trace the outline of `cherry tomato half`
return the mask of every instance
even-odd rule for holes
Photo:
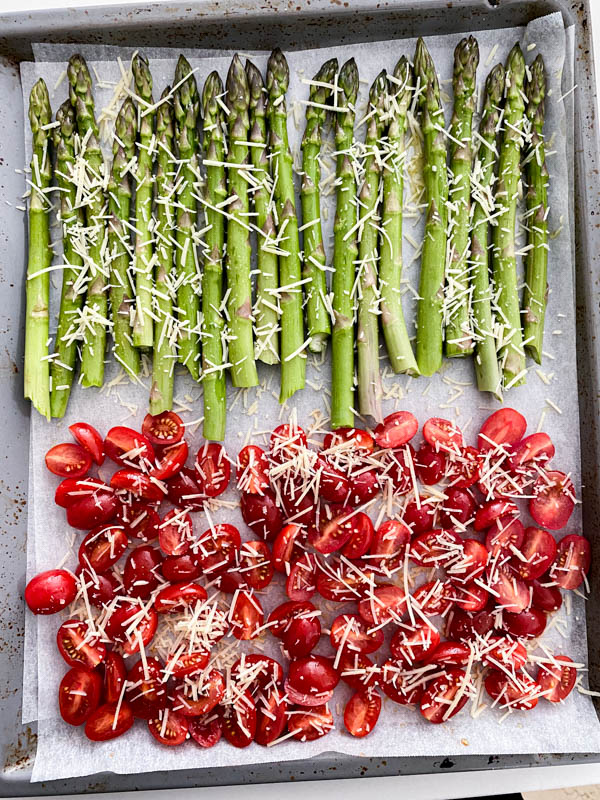
[[[533,491],[534,496],[529,500],[529,512],[537,524],[551,530],[560,530],[566,525],[575,507],[575,492],[572,482],[568,476],[559,471],[547,471],[544,475],[540,475],[534,484]]]
[[[117,426],[110,429],[106,437],[104,444],[106,455],[113,461],[123,467],[149,467],[154,465],[155,457],[154,449],[145,435],[125,426]]]
[[[253,741],[256,731],[256,706],[254,700],[247,690],[231,704],[221,707],[220,717],[223,735],[228,742],[234,746],[240,748],[246,747]]]
[[[569,665],[573,664],[572,660],[567,656],[561,655],[555,655],[554,659],[557,663],[551,662],[540,665],[537,676],[537,682],[544,693],[545,700],[555,703],[563,701],[571,692],[574,687],[576,679],[576,669]]]
[[[158,449],[156,457],[156,465],[149,473],[150,477],[155,478],[162,481],[172,477],[180,471],[186,462],[188,455],[188,446],[184,439],[183,441]]]
[[[374,437],[378,446],[382,448],[398,448],[408,443],[414,436],[418,429],[418,422],[415,416],[411,413],[407,411],[398,411],[387,416],[376,428],[374,432]]]
[[[159,544],[161,549],[166,555],[173,556],[179,556],[184,555],[189,551],[190,545],[193,540],[193,526],[191,517],[184,509],[178,508],[174,508],[167,513],[159,525]]]
[[[464,687],[467,675],[460,669],[451,669],[433,680],[427,687],[421,698],[420,707],[421,712],[426,719],[435,724],[443,723],[456,714],[462,709],[468,700],[469,694]],[[458,693],[463,690],[459,700],[455,703]]]
[[[525,529],[523,542],[517,553],[513,552],[511,563],[512,569],[525,580],[531,580],[539,578],[546,572],[555,559],[557,551],[557,546],[553,536],[545,530],[533,527]]]
[[[121,507],[120,501],[112,489],[107,487],[107,491],[100,490],[85,494],[67,507],[66,515],[67,521],[70,526],[80,530],[89,530],[99,525],[105,525],[116,517]]]
[[[256,595],[250,592],[244,591],[239,591],[232,604],[231,609],[230,616],[232,631],[235,638],[241,640],[248,640],[256,636],[258,628],[263,625],[264,617],[262,606]]]
[[[201,716],[213,710],[221,701],[225,694],[225,680],[218,670],[212,669],[200,675],[193,692],[184,684],[175,690],[174,710],[187,717]]]
[[[344,724],[348,732],[353,736],[358,738],[362,738],[368,735],[374,728],[378,720],[381,710],[382,702],[381,697],[376,690],[356,693],[348,700],[344,712]]]
[[[160,583],[159,567],[162,561],[162,556],[159,550],[148,545],[141,545],[132,550],[129,554],[126,561],[123,574],[124,586],[129,596],[144,599],[148,598]]]
[[[435,449],[456,450],[463,447],[463,434],[454,422],[441,418],[434,417],[427,420],[423,427],[423,437],[428,444]]]
[[[121,696],[123,685],[127,676],[127,670],[123,659],[121,655],[114,651],[109,651],[104,660],[104,698],[107,703],[117,703]]]
[[[79,548],[78,556],[81,566],[100,573],[105,572],[119,560],[126,550],[128,545],[128,537],[123,527],[116,525],[100,526],[91,530],[82,541]]]
[[[199,602],[204,602],[207,598],[207,593],[205,588],[199,584],[188,582],[179,582],[167,586],[158,593],[154,601],[154,607],[157,613],[170,613],[174,611],[180,611],[184,608],[190,606],[194,606]]]
[[[134,715],[129,705],[126,701],[122,701],[119,705],[117,702],[108,702],[102,705],[94,711],[88,719],[85,726],[85,734],[87,738],[93,741],[104,741],[119,737],[132,727],[134,720]]]
[[[316,740],[328,734],[334,728],[334,723],[333,716],[329,710],[327,705],[323,704],[313,708],[307,709],[292,709],[287,712],[288,724],[288,730],[294,733],[293,738],[303,742]]]
[[[222,729],[220,719],[213,714],[210,714],[199,717],[190,718],[188,722],[190,736],[199,746],[206,749],[214,746],[220,741],[222,734]]]
[[[167,746],[177,746],[182,744],[187,737],[189,726],[187,718],[173,710],[164,709],[148,720],[148,728],[153,737],[160,743]]]
[[[115,472],[112,476],[110,482],[111,487],[115,489],[125,490],[144,500],[153,502],[163,500],[167,493],[167,488],[156,479],[138,470],[129,468],[124,468]]]
[[[46,454],[45,459],[46,465],[50,472],[60,477],[81,478],[86,475],[92,464],[92,457],[89,452],[78,444],[72,443],[63,443],[52,447]]]
[[[527,425],[526,419],[513,408],[502,408],[489,416],[483,424],[478,437],[478,447],[482,452],[499,446],[509,446],[521,441],[526,431]]]
[[[78,422],[69,426],[70,431],[80,446],[89,453],[93,461],[99,466],[103,464],[105,459],[104,444],[102,437],[94,427],[84,422]]]
[[[344,614],[335,618],[331,625],[330,639],[335,650],[342,648],[350,653],[355,652],[363,654],[369,654],[378,650],[384,642],[384,633],[381,628],[371,632],[370,627],[358,614]]]
[[[206,442],[199,449],[194,466],[198,484],[206,496],[213,498],[218,496],[226,490],[230,480],[231,466],[224,447],[216,442]]]
[[[72,668],[64,675],[59,687],[59,710],[64,721],[71,725],[78,726],[86,722],[99,705],[102,688],[102,679],[99,673],[78,666]]]
[[[485,679],[484,684],[486,691],[497,703],[498,708],[507,709],[530,710],[537,705],[540,687],[527,673],[521,672],[509,676],[504,672],[494,669],[489,672]]]
[[[92,670],[102,662],[106,655],[106,646],[95,636],[91,632],[87,622],[74,619],[62,623],[57,633],[57,645],[60,653],[68,665],[72,667],[82,666]]]
[[[158,617],[156,611],[151,607],[145,610],[140,601],[124,602],[117,606],[108,619],[105,625],[105,631],[108,637],[118,643],[122,643],[124,651],[130,655],[138,651],[141,643],[144,647],[152,640],[158,624]]]
[[[561,588],[571,590],[581,585],[590,567],[591,555],[591,549],[588,540],[578,535],[572,534],[562,538],[558,544],[556,560],[550,571],[551,578],[556,581]]]
[[[177,443],[183,438],[185,429],[181,419],[174,411],[165,411],[154,416],[148,413],[145,417],[142,424],[142,432],[153,445],[171,445]]]
[[[273,492],[269,489],[265,489],[262,495],[242,493],[240,503],[240,509],[244,521],[254,534],[268,541],[274,540],[283,527],[284,519],[282,512],[278,506]]]
[[[260,447],[253,445],[247,445],[239,452],[237,460],[236,471],[237,485],[240,492],[245,492],[251,494],[262,494],[264,490],[269,487],[269,465],[267,457],[264,451]]]

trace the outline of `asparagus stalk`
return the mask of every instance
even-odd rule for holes
[[[275,244],[277,234],[273,214],[271,193],[273,187],[268,154],[266,117],[267,107],[267,98],[261,73],[251,61],[246,61],[246,70],[250,93],[250,135],[248,140],[257,146],[250,147],[250,156],[254,170],[253,178],[256,183],[253,193],[254,208],[256,213],[256,224],[259,230],[257,238],[257,270],[255,316],[255,331],[256,335],[255,352],[256,358],[264,363],[273,364],[279,362],[279,305],[277,292],[279,283],[278,274],[278,259]]]
[[[54,130],[54,143],[56,154],[55,178],[60,192],[60,218],[63,230],[63,245],[64,263],[60,306],[55,348],[56,356],[51,365],[51,416],[62,418],[65,414],[72,385],[77,356],[77,332],[84,295],[79,284],[82,272],[83,260],[77,240],[82,238],[77,234],[83,230],[85,223],[83,209],[76,204],[76,190],[73,181],[73,167],[75,160],[75,144],[76,116],[69,99],[59,107],[55,118],[59,124]]]
[[[196,226],[197,206],[195,184],[199,177],[197,124],[200,104],[196,81],[188,61],[182,54],[178,61],[175,73],[176,88],[174,96],[175,138],[180,169],[178,178],[177,207],[177,302],[179,322],[179,359],[186,367],[195,380],[199,380],[200,368],[199,316],[200,308],[200,278],[197,264],[194,237]]]
[[[115,136],[113,142],[113,159],[109,183],[109,211],[108,238],[111,261],[110,299],[112,314],[114,349],[114,356],[129,375],[137,375],[139,368],[139,354],[133,344],[129,313],[133,295],[129,271],[131,252],[130,232],[126,225],[129,221],[131,200],[131,179],[127,169],[135,155],[136,134],[137,126],[135,105],[131,99],[127,98],[122,105],[115,122]]]
[[[49,308],[49,268],[52,258],[49,229],[49,204],[45,194],[52,176],[49,131],[45,128],[51,121],[51,109],[47,88],[43,79],[39,79],[31,90],[29,106],[29,117],[32,135],[31,192],[29,207],[29,250],[26,287],[26,320],[24,376],[24,395],[43,416],[50,419],[50,370],[48,358]]]
[[[371,87],[369,97],[369,111],[365,141],[366,151],[364,180],[359,194],[360,214],[359,256],[360,288],[358,307],[357,345],[358,369],[358,390],[360,414],[373,417],[377,422],[382,419],[381,406],[382,390],[379,366],[379,312],[377,284],[378,238],[379,234],[378,211],[380,196],[381,158],[379,151],[383,129],[386,98],[387,76],[384,69],[377,77]]]
[[[419,297],[417,312],[417,361],[420,373],[431,376],[440,368],[442,360],[443,322],[443,297],[447,235],[447,217],[448,185],[446,165],[446,144],[443,109],[440,96],[439,84],[434,64],[423,40],[419,38],[416,48],[414,67],[420,90],[419,101],[422,113],[422,125],[425,159],[424,177],[427,207],[425,234],[422,252]]]
[[[228,195],[236,199],[228,206],[230,214],[227,226],[227,252],[226,265],[228,286],[229,346],[229,359],[231,363],[231,378],[234,387],[250,387],[259,384],[254,355],[253,334],[251,268],[251,250],[248,219],[249,206],[248,183],[244,174],[248,163],[248,152],[249,110],[250,94],[247,76],[240,58],[237,54],[233,59],[227,77],[227,96],[229,141],[228,154]]]
[[[401,283],[403,262],[402,251],[403,174],[405,158],[405,143],[406,115],[412,96],[413,72],[407,59],[403,56],[397,63],[393,76],[396,81],[389,85],[388,104],[389,126],[387,134],[390,156],[384,167],[383,186],[382,234],[380,246],[379,280],[380,284],[382,329],[391,366],[395,373],[407,373],[418,376],[418,369],[406,327],[401,301]]]
[[[154,308],[156,319],[153,352],[153,368],[149,407],[150,413],[155,415],[172,408],[175,360],[176,356],[173,310],[174,282],[173,267],[175,212],[173,205],[175,188],[175,173],[173,108],[171,98],[171,87],[166,87],[161,97],[162,101],[157,110],[156,123],[157,166],[155,183],[156,205],[156,226],[155,231],[156,249]]]
[[[498,211],[497,223],[493,231],[493,275],[500,321],[503,327],[502,344],[500,352],[505,388],[524,383],[525,367],[525,355],[523,347],[516,268],[515,247],[515,229],[518,186],[520,175],[520,158],[524,112],[523,87],[525,72],[525,61],[518,42],[510,52],[506,63],[504,123],[499,159],[499,167],[496,200]]]
[[[283,53],[276,48],[269,57],[267,69],[267,88],[269,96],[268,116],[277,213],[279,229],[279,245],[285,253],[280,255],[281,355],[281,373],[280,402],[284,402],[305,385],[306,361],[302,304],[301,267],[298,227],[295,205],[292,156],[289,148],[285,97],[289,82],[289,68]]]
[[[545,161],[545,149],[543,135],[544,115],[545,111],[544,104],[546,85],[543,57],[539,54],[531,66],[531,76],[526,85],[527,107],[526,112],[531,128],[531,135],[527,165],[527,176],[528,188],[527,197],[528,241],[530,248],[527,253],[526,266],[526,281],[524,297],[524,342],[527,350],[539,365],[542,360],[542,350],[547,291],[547,271],[548,249],[547,216],[548,202],[547,195],[548,173]]]
[[[353,399],[354,395],[354,300],[352,295],[355,279],[355,267],[358,251],[355,234],[357,212],[355,203],[356,181],[350,152],[354,138],[355,105],[359,80],[357,67],[354,59],[350,59],[342,67],[338,76],[338,91],[333,103],[339,110],[335,112],[335,138],[337,154],[336,177],[336,213],[334,225],[334,269],[332,285],[335,321],[332,333],[332,388],[331,423],[333,428],[352,427],[354,423]]]
[[[330,101],[332,94],[332,83],[338,70],[338,60],[334,58],[324,63],[314,78],[315,83],[310,86],[309,103],[306,109],[306,125],[302,143],[302,163],[303,177],[301,190],[302,212],[304,232],[304,266],[303,277],[308,280],[306,287],[307,300],[306,307],[308,332],[310,337],[309,349],[313,352],[322,352],[331,333],[330,317],[324,299],[327,292],[325,269],[326,261],[321,222],[320,189],[320,171],[319,158],[322,142],[322,131],[325,124],[327,111],[325,107]]]
[[[486,81],[484,103],[479,129],[481,141],[474,169],[476,179],[472,183],[473,200],[472,211],[471,264],[472,303],[475,340],[476,344],[475,371],[479,390],[490,392],[501,398],[501,384],[497,353],[497,343],[493,327],[488,250],[489,219],[494,209],[493,182],[497,155],[496,138],[505,77],[503,64],[498,64],[491,71]]]
[[[91,78],[86,62],[80,55],[73,55],[69,61],[67,73],[70,84],[70,99],[76,113],[78,131],[82,142],[83,155],[87,163],[87,179],[89,195],[85,210],[87,226],[90,239],[88,254],[90,279],[83,314],[83,323],[85,328],[81,362],[81,384],[85,387],[102,386],[104,378],[104,360],[106,341],[106,329],[109,323],[108,316],[107,279],[109,275],[109,269],[106,263],[106,200],[104,191],[105,171],[104,159],[100,148],[98,128],[96,121]]]
[[[470,186],[472,159],[472,119],[475,107],[476,72],[479,61],[479,50],[477,41],[472,35],[461,40],[455,49],[453,78],[454,106],[450,132],[450,241],[450,262],[447,269],[447,289],[445,331],[446,353],[447,357],[463,357],[473,352],[473,344],[468,254],[469,242]]]
[[[133,342],[137,347],[150,348],[153,343],[152,293],[153,283],[153,234],[151,230],[153,185],[153,156],[155,112],[143,113],[146,108],[153,106],[152,87],[153,83],[147,59],[142,54],[136,54],[131,62],[136,94],[142,102],[138,106],[138,152],[136,176],[135,215],[136,238],[134,268],[136,284],[136,310],[133,331]]]
[[[207,440],[223,440],[225,433],[226,411],[226,392],[223,345],[224,322],[221,309],[223,297],[223,273],[222,264],[224,245],[224,218],[222,212],[215,209],[227,196],[224,160],[224,112],[217,100],[223,93],[223,84],[217,72],[212,72],[206,80],[203,91],[204,145],[205,158],[209,163],[206,168],[206,222],[204,271],[202,284],[203,338],[202,352],[204,413],[203,434]]]

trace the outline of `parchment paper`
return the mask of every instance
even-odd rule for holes
[[[416,712],[387,702],[379,724],[369,738],[356,741],[339,729],[342,721],[337,713],[337,728],[324,740],[302,745],[287,741],[271,750],[252,745],[242,752],[224,744],[205,752],[189,744],[173,751],[156,744],[140,724],[118,743],[90,744],[85,737],[57,720],[56,688],[65,668],[54,644],[57,618],[37,620],[39,743],[32,781],[108,771],[123,773],[307,758],[326,751],[379,757],[477,753],[578,752],[600,750],[600,727],[590,699],[576,692],[558,709],[543,701],[529,714],[513,714],[499,725],[500,712],[486,712],[475,721],[465,711],[442,726],[431,726]],[[546,325],[544,382],[532,368],[526,386],[511,390],[507,401],[525,414],[533,431],[544,414],[545,426],[556,444],[556,467],[572,474],[576,487],[580,484],[579,423],[576,382],[571,198],[572,190],[572,94],[563,100],[562,95],[572,87],[572,47],[567,48],[561,14],[553,14],[522,28],[477,33],[481,56],[477,80],[481,87],[490,68],[505,57],[515,41],[520,39],[529,64],[540,51],[547,66],[549,94],[546,113],[550,179],[550,230],[557,233],[551,242],[549,259],[550,295]],[[80,418],[95,424],[103,432],[116,423],[139,425],[146,409],[147,395],[140,386],[124,384],[102,393],[75,387],[66,418],[49,426],[35,414],[32,418],[34,456],[32,483],[36,571],[53,567],[68,550],[74,534],[66,529],[63,510],[55,507],[52,500],[57,481],[43,466],[43,453],[56,442],[69,439],[67,425]],[[499,404],[475,389],[471,360],[446,362],[441,372],[430,380],[391,376],[382,357],[388,399],[384,404],[385,414],[400,407],[412,410],[422,423],[433,414],[455,419],[472,442],[481,422]],[[309,364],[307,388],[282,410],[272,393],[278,388],[278,370],[266,367],[259,370],[264,387],[242,393],[230,389],[226,448],[234,455],[245,441],[248,429],[266,432],[296,408],[299,424],[309,427],[316,409],[326,414],[330,366]],[[382,67],[392,70],[401,53],[413,55],[415,42],[411,39],[287,53],[291,72],[289,98],[307,99],[308,88],[301,78],[310,78],[325,59],[337,55],[341,63],[351,55],[356,57],[362,81],[357,119],[362,117],[368,86]],[[587,659],[584,602],[574,596],[572,615],[563,614],[568,632],[564,640],[555,627],[544,640],[548,647],[583,662]],[[66,95],[66,84],[52,91],[74,47],[65,45],[62,63],[53,47],[45,51],[49,62],[22,65],[24,98],[39,75],[45,76],[55,110]],[[452,53],[462,34],[427,38],[427,43],[440,74],[443,90],[451,96]],[[404,255],[407,285],[418,286],[418,258],[414,262],[410,238],[422,241],[423,219],[405,221]],[[176,398],[191,411],[182,413],[186,422],[201,418],[200,389],[185,377],[176,378]],[[151,62],[156,97],[172,76],[178,52],[166,61],[163,48]],[[190,58],[199,86],[214,68],[225,78],[230,58]],[[303,127],[304,107],[292,102],[289,112],[290,141],[296,154]],[[114,60],[91,63],[103,80],[118,80],[120,73]],[[95,90],[97,109],[104,106],[112,94],[110,88]],[[324,232],[330,237],[333,218],[333,197],[325,198],[329,213]],[[414,321],[414,301],[409,290],[404,299],[407,319]],[[264,599],[266,611],[278,604],[280,595],[270,589]],[[215,515],[246,529],[237,512]],[[341,707],[348,687],[339,687],[331,708]],[[581,517],[577,508],[567,530],[580,531]],[[265,652],[275,653],[273,637],[266,640]],[[209,526],[196,514],[195,525],[199,531]],[[110,361],[107,382],[115,375],[114,362]],[[254,57],[264,70],[267,55]],[[449,122],[451,102],[446,102],[446,118]],[[364,137],[364,126],[356,132],[357,138]],[[547,401],[558,404],[560,414]],[[27,152],[31,143],[26,129]],[[324,639],[319,648],[328,651]],[[34,708],[34,695],[27,702]]]

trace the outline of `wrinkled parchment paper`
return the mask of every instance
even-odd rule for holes
[[[224,743],[206,752],[191,744],[172,750],[159,746],[140,723],[119,741],[94,744],[58,719],[57,686],[66,668],[55,647],[56,618],[32,620],[28,614],[27,674],[32,684],[26,687],[23,714],[40,720],[38,750],[32,780],[37,781],[109,771],[121,773],[300,759],[330,752],[376,757],[459,754],[600,751],[600,727],[590,699],[576,692],[560,708],[541,701],[533,712],[512,714],[500,723],[501,712],[488,710],[475,721],[466,709],[443,726],[431,726],[417,712],[386,701],[379,724],[367,739],[355,740],[341,729],[341,715],[337,712],[337,728],[324,740],[301,745],[289,740],[271,749],[252,745],[241,752]],[[477,33],[481,56],[477,81],[481,88],[488,72],[519,39],[529,64],[540,51],[546,63],[549,91],[546,110],[546,136],[549,141],[550,203],[549,226],[554,235],[549,254],[550,295],[547,314],[543,378],[532,368],[525,386],[510,390],[508,402],[525,414],[533,431],[541,420],[556,444],[556,467],[571,473],[577,487],[580,482],[579,423],[576,382],[573,266],[572,167],[573,94],[562,97],[572,86],[572,35],[566,34],[560,13],[538,19],[525,28]],[[140,386],[124,383],[102,392],[75,387],[65,419],[48,425],[35,414],[32,418],[32,475],[27,574],[53,567],[76,541],[66,564],[73,566],[81,534],[67,530],[63,511],[52,504],[57,481],[43,466],[43,454],[52,444],[69,439],[68,424],[83,418],[104,433],[114,424],[139,425],[146,410],[147,394]],[[431,380],[384,374],[385,414],[402,407],[416,414],[421,424],[432,414],[455,419],[473,444],[481,422],[499,403],[475,388],[471,360],[452,360]],[[226,446],[231,455],[240,449],[250,430],[256,443],[295,407],[300,425],[310,427],[316,410],[326,413],[330,364],[322,365],[309,362],[307,388],[282,409],[277,403],[278,373],[276,368],[260,367],[261,388],[238,392],[230,388]],[[363,117],[368,86],[383,66],[391,71],[401,53],[414,54],[415,39],[287,53],[291,73],[289,99],[308,99],[308,87],[301,78],[311,78],[325,59],[336,55],[341,63],[352,54],[357,59],[362,83],[357,118]],[[38,76],[46,78],[54,110],[66,96],[66,82],[53,90],[71,54],[79,49],[103,81],[117,82],[121,74],[114,57],[121,54],[126,67],[130,53],[121,48],[39,45],[36,51],[37,64],[22,64],[24,99]],[[575,661],[587,661],[584,602],[573,595],[572,614],[561,611],[568,632],[563,638],[555,626],[543,640],[552,651],[568,653]],[[427,38],[444,90],[447,124],[451,113],[452,53],[462,34]],[[417,288],[419,264],[409,240],[422,241],[423,219],[405,220],[404,256],[406,284]],[[201,390],[186,377],[177,377],[175,394],[187,423],[202,417]],[[162,49],[148,52],[156,97],[171,80],[178,52]],[[199,87],[214,68],[225,77],[231,59],[188,50]],[[303,128],[304,106],[289,103],[290,140],[297,157]],[[329,213],[324,224],[329,264],[334,203],[332,195],[323,199]],[[270,587],[263,601],[267,613],[283,599],[282,589]],[[104,108],[114,89],[95,87],[96,109]],[[340,685],[331,706],[335,712],[342,708],[350,689]],[[403,296],[408,323],[414,324],[414,300],[410,290]],[[246,529],[237,511],[214,515]],[[569,532],[579,532],[582,518],[577,508],[569,524]],[[264,652],[277,656],[276,642],[269,636]],[[208,527],[200,515],[194,515],[198,532]],[[265,69],[267,54],[253,56],[258,66]],[[107,384],[117,371],[109,358]],[[200,431],[195,431],[191,451],[200,443]],[[317,651],[328,652],[324,636]],[[364,137],[364,126],[356,131],[357,138]]]

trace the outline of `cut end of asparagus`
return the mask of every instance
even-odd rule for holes
[[[227,105],[230,110],[242,114],[248,110],[250,102],[250,91],[247,74],[240,57],[237,53],[233,58],[229,69],[226,81],[227,97]]]
[[[359,85],[359,75],[357,66],[354,57],[345,62],[340,71],[338,79],[338,86],[343,90],[347,103],[354,105],[357,97]]]
[[[475,88],[477,67],[479,62],[479,50],[477,41],[472,35],[461,40],[455,49],[454,56],[453,88],[455,97],[462,97],[466,99],[472,96]]]
[[[278,97],[286,93],[289,85],[289,67],[286,59],[282,51],[276,47],[272,52],[269,58],[267,68],[267,77],[266,84],[270,97]]]
[[[525,90],[528,102],[527,109],[527,116],[535,130],[541,132],[544,121],[544,105],[546,89],[546,80],[544,62],[540,53],[533,63],[530,70],[531,76],[527,82]]]

